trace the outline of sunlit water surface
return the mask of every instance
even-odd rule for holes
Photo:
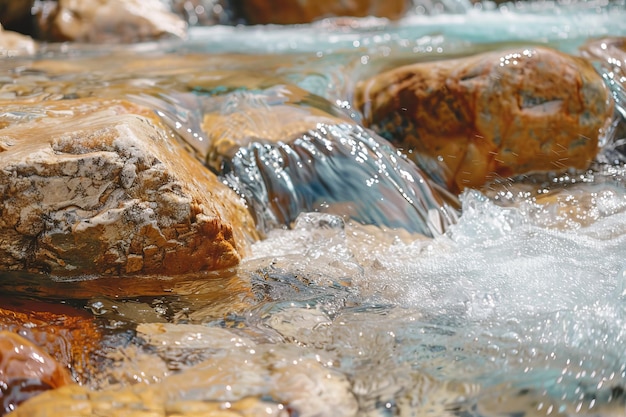
[[[173,297],[118,298],[77,295],[79,305],[101,318],[113,353],[123,344],[122,354],[106,354],[106,369],[87,384],[97,389],[140,382],[156,383],[176,371],[186,372],[212,355],[237,361],[253,360],[262,352],[273,360],[313,358],[328,370],[345,376],[361,416],[626,416],[626,172],[608,151],[593,170],[583,173],[502,181],[480,191],[469,190],[460,196],[462,216],[445,233],[429,238],[396,229],[359,224],[328,213],[304,213],[290,217],[292,228],[270,228],[235,273],[244,285],[221,288],[233,296],[233,304],[213,301],[200,278]],[[478,14],[407,18],[402,24],[388,27],[376,20],[364,21],[361,30],[347,29],[329,21],[297,28],[248,29],[223,27],[194,30],[185,45],[161,44],[172,55],[169,63],[157,45],[145,45],[146,61],[80,60],[100,52],[77,49],[61,70],[43,67],[34,59],[13,67],[3,90],[4,98],[22,94],[27,87],[40,98],[118,95],[123,89],[131,100],[153,106],[204,159],[205,150],[193,141],[199,124],[193,112],[204,105],[198,96],[218,95],[251,78],[249,89],[273,85],[265,76],[278,77],[326,100],[325,111],[358,123],[360,115],[350,107],[351,93],[357,78],[391,64],[489,49],[497,42],[531,41],[556,45],[572,53],[587,37],[626,33],[626,13],[619,7],[578,15],[564,13]],[[196,389],[172,386],[174,397],[227,402],[251,395],[279,401],[263,379],[242,375],[234,392],[217,385]],[[192,326],[226,329],[246,339],[236,347],[200,342],[201,337],[181,339],[176,350],[142,326],[170,322],[184,334]],[[345,409],[330,409],[321,392],[319,399],[303,403],[300,415],[342,415]],[[208,59],[207,52],[244,52],[292,54],[290,58],[253,59],[226,57]],[[42,58],[63,56],[66,52],[50,46]],[[25,117],[17,112],[5,112],[2,118]],[[145,357],[163,360],[163,369],[159,368]]]

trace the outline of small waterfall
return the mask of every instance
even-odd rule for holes
[[[457,218],[458,198],[430,182],[422,171],[383,138],[353,123],[343,112],[324,99],[293,86],[275,86],[267,89],[232,91],[222,95],[195,93],[168,94],[160,97],[144,96],[134,98],[149,105],[195,150],[197,156],[219,175],[225,182],[245,199],[256,220],[258,229],[264,233],[273,228],[290,226],[302,212],[316,211],[336,214],[367,224],[404,229],[429,236],[442,234]]]

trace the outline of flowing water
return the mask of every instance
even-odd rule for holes
[[[2,123],[43,116],[18,104],[20,100],[33,102],[85,97],[122,97],[153,108],[203,162],[246,199],[264,236],[235,271],[174,279],[158,277],[154,286],[129,279],[127,288],[101,278],[82,283],[39,283],[42,277],[2,273],[0,288],[8,295],[70,305],[97,318],[105,339],[97,354],[100,370],[80,376],[84,385],[103,391],[146,384],[163,387],[170,409],[163,414],[176,416],[175,405],[187,401],[214,402],[225,410],[250,397],[262,399],[266,415],[325,416],[625,416],[626,409],[626,172],[619,128],[608,139],[592,170],[502,180],[482,190],[467,190],[457,198],[429,182],[421,170],[399,154],[385,140],[359,126],[360,114],[350,106],[356,81],[392,65],[464,55],[519,42],[550,44],[572,54],[590,37],[626,34],[626,13],[621,3],[566,7],[544,2],[541,9],[525,6],[513,11],[472,10],[457,14],[415,15],[391,25],[374,18],[359,21],[329,20],[293,28],[246,28],[222,26],[192,29],[189,40],[95,50],[79,46],[47,46],[38,57],[3,61],[0,98],[18,103],[1,111]],[[283,143],[270,139],[285,133],[274,128],[300,110],[331,120]],[[623,88],[611,67],[599,65],[617,101],[616,127],[623,116]],[[203,114],[227,115],[223,129],[208,138],[200,128]],[[219,135],[247,130],[252,141],[237,147]],[[286,112],[280,120],[268,120],[269,109]],[[235,118],[244,108],[250,118],[241,123]],[[303,161],[309,170],[287,170]],[[309,380],[296,379],[303,368]],[[206,378],[207,369],[220,369]]]

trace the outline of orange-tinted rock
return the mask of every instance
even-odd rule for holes
[[[395,19],[401,17],[407,8],[407,2],[403,0],[359,0],[347,1],[325,0],[276,0],[271,2],[264,0],[240,0],[239,7],[244,18],[250,24],[289,24],[308,23],[315,20],[327,17],[342,16],[362,17],[373,16]]]
[[[483,54],[462,59],[415,64],[388,71],[361,83],[356,94],[356,103],[364,113],[367,124],[408,152],[443,163],[444,180],[451,189],[461,190],[467,187],[478,187],[493,178],[537,171],[563,171],[569,168],[586,169],[596,155],[599,138],[603,135],[613,111],[613,102],[602,79],[587,61],[545,48],[521,48]]]
[[[29,398],[49,389],[65,386],[73,382],[68,372],[53,358],[44,351],[25,338],[15,333],[6,331],[0,331],[0,415],[12,411],[21,403]]]
[[[39,346],[58,361],[61,366],[70,370],[76,379],[82,380],[95,370],[92,356],[99,346],[101,338],[100,332],[97,328],[92,317],[85,312],[72,308],[66,305],[9,297],[0,296],[0,330],[17,333]]]
[[[170,275],[227,268],[236,265],[250,240],[256,236],[253,222],[242,201],[199,162],[194,159],[150,110],[124,102],[100,100],[66,100],[28,106],[5,104],[4,111],[31,111],[34,116],[0,130],[0,269],[46,272],[59,276],[151,274]]]
[[[186,37],[186,23],[179,17],[169,11],[161,1],[155,0],[59,0],[50,10],[45,8],[40,12],[39,23],[42,36],[49,40],[60,41],[72,41],[97,43],[118,42],[130,43],[140,41],[152,40],[165,36]]]

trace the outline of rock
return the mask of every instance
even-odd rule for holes
[[[493,178],[539,171],[564,171],[569,168],[586,169],[596,155],[599,139],[604,135],[613,111],[613,103],[602,79],[587,61],[544,48],[534,47],[488,53],[461,59],[415,64],[398,68],[378,75],[359,84],[356,94],[356,105],[363,111],[366,123],[417,160],[442,161],[442,181],[452,190],[458,191],[468,187],[478,187]],[[430,173],[435,174],[438,169],[431,169]]]
[[[22,104],[3,103],[5,114],[15,114],[19,123],[9,122],[0,134],[0,269],[45,272],[58,276],[154,274],[171,275],[228,268],[237,264],[250,241],[256,238],[253,221],[241,200],[189,154],[150,110],[122,101],[108,100],[65,100],[26,107]],[[23,116],[27,108],[30,116]]]
[[[68,385],[73,383],[69,373],[49,355],[31,342],[15,333],[0,330],[0,416],[13,410],[21,403],[29,398],[49,389]]]
[[[70,41],[100,43],[129,43],[152,40],[168,36],[182,38],[186,37],[186,23],[178,16],[169,11],[161,1],[157,0],[59,0],[53,7],[45,7],[40,9],[38,17],[41,35],[44,39],[56,41]]]
[[[358,406],[347,377],[332,368],[330,358],[323,352],[312,351],[292,345],[258,344],[227,329],[193,325],[154,324],[139,326],[137,330],[153,352],[160,356],[145,362],[133,355],[132,372],[136,375],[151,375],[158,379],[158,371],[169,372],[154,365],[162,360],[176,360],[181,369],[161,376],[161,382],[149,385],[139,384],[96,391],[77,386],[67,387],[43,394],[21,405],[11,417],[61,416],[70,414],[77,417],[98,415],[117,416],[238,416],[253,416],[262,415],[286,417],[290,415],[347,417],[356,415]]]
[[[262,0],[238,0],[235,6],[241,13],[246,22],[253,24],[289,24],[308,23],[325,17],[342,16],[362,17],[371,16],[383,17],[391,19],[399,19],[407,9],[407,2],[403,0],[366,0],[348,1],[322,0],[306,0],[302,1],[280,0],[269,2]]]
[[[0,25],[0,57],[8,57],[26,55],[33,55],[36,51],[36,45],[32,38],[15,32],[4,30]]]
[[[431,236],[442,232],[456,217],[453,202],[446,200],[446,195],[431,185],[420,169],[411,162],[399,156],[386,140],[365,130],[337,111],[325,100],[302,91],[294,86],[280,85],[256,91],[236,91],[210,99],[211,105],[206,104],[202,127],[205,134],[207,147],[200,151],[206,156],[207,164],[224,177],[225,182],[245,197],[254,214],[260,231],[265,232],[275,227],[290,226],[302,212],[316,211],[337,214],[363,223],[402,229]]]
[[[75,309],[65,305],[6,296],[0,296],[0,329],[18,334],[33,342],[56,360],[64,368],[71,370],[72,375],[77,381],[86,382],[90,375],[97,371],[92,355],[98,348],[102,337],[94,322],[93,318],[83,311]]]

